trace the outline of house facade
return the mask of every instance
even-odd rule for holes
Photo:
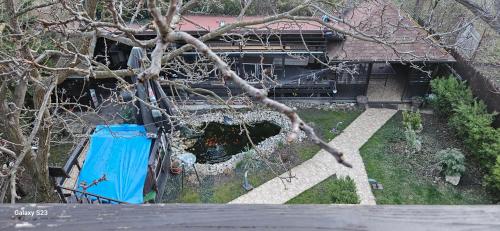
[[[435,39],[403,12],[390,2],[370,0],[340,14],[326,14],[316,20],[297,20],[286,19],[235,29],[205,41],[208,46],[226,61],[237,74],[256,86],[267,89],[269,97],[320,97],[335,100],[354,101],[357,96],[364,95],[372,102],[405,102],[416,96],[423,96],[429,92],[429,82],[433,77],[445,74],[447,70],[446,66],[455,63],[454,59]],[[230,95],[234,96],[245,93],[229,81],[225,81],[211,63],[193,49],[184,53],[170,64],[162,74],[166,78],[182,80],[194,87],[200,87],[211,90],[222,97]],[[176,29],[200,38],[204,37],[220,28],[239,21],[237,17],[228,16],[185,15]],[[127,67],[126,63],[131,47],[102,39],[97,43],[96,56],[101,57],[108,55],[111,69],[122,69]],[[188,94],[165,86],[166,93],[173,96]],[[147,31],[138,36],[143,39],[156,37],[156,31]],[[262,20],[265,16],[244,16],[241,21]],[[184,43],[180,41],[171,45],[170,50],[182,47]],[[338,33],[329,29],[326,24],[346,32]]]

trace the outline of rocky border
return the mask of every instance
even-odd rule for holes
[[[343,111],[354,110],[358,109],[358,105],[356,103],[348,102],[317,102],[309,101],[311,102],[299,101],[283,101],[287,106],[296,108],[305,109],[315,109],[329,111]]]
[[[268,138],[256,145],[256,147],[259,151],[260,155],[266,156],[272,154],[280,143],[286,142],[286,137],[290,129],[291,124],[288,118],[282,114],[274,111],[262,110],[257,111],[251,111],[235,116],[228,115],[227,113],[219,112],[205,114],[189,118],[185,123],[197,127],[201,127],[204,123],[213,122],[224,123],[224,115],[232,119],[234,124],[240,124],[244,122],[249,124],[259,122],[266,121],[271,122],[281,127],[280,133],[274,136]],[[196,163],[195,166],[198,173],[201,177],[209,175],[219,175],[235,169],[237,164],[244,159],[246,155],[256,155],[255,149],[250,149],[250,150],[233,155],[230,159],[224,162],[213,164],[204,164]],[[182,146],[182,138],[178,135],[172,138],[172,157],[186,152]],[[299,135],[299,141],[305,138],[305,133],[301,132]]]

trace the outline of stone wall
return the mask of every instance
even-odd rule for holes
[[[212,164],[204,164],[196,163],[195,166],[198,173],[201,177],[209,175],[218,175],[235,169],[238,162],[242,161],[246,155],[264,155],[260,158],[264,158],[274,152],[278,145],[278,144],[287,142],[286,137],[290,129],[291,124],[288,118],[282,114],[274,111],[262,110],[257,110],[235,115],[231,115],[226,112],[219,112],[204,114],[189,118],[185,123],[195,127],[201,127],[204,123],[213,122],[224,123],[224,116],[228,116],[232,119],[234,124],[249,123],[254,123],[264,121],[271,122],[281,127],[281,130],[279,134],[268,138],[256,145],[257,152],[253,149],[233,155],[230,159],[224,162]],[[182,137],[177,133],[172,139],[172,156],[174,157],[185,152],[185,147],[182,146]],[[305,138],[305,133],[301,132],[299,135],[299,141]]]

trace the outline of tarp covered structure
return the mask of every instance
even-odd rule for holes
[[[78,178],[77,189],[82,191],[81,182],[84,181],[89,186],[92,182],[101,178],[105,175],[106,180],[100,182],[88,188],[86,192],[128,203],[143,203],[143,189],[147,173],[149,155],[151,146],[151,139],[146,136],[145,126],[129,124],[122,124],[118,125],[98,125],[91,137],[89,147],[84,164]]]

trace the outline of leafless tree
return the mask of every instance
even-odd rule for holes
[[[469,10],[475,15],[479,17],[485,22],[494,30],[496,31],[496,33],[500,34],[500,2],[498,1],[493,1],[493,4],[490,9],[487,8],[480,5],[474,1],[468,0],[454,0],[464,6]]]
[[[312,22],[352,38],[383,45],[404,57],[423,55],[401,50],[398,45],[415,43],[415,40],[395,41],[390,36],[396,30],[376,32],[362,23],[354,25],[347,20],[336,16],[336,4],[322,0],[303,0],[286,11],[255,19],[245,19],[244,14],[255,1],[242,1],[237,21],[222,26],[199,37],[194,37],[190,34],[177,29],[182,16],[197,6],[200,1],[171,0],[167,3],[153,0],[141,1],[95,0],[78,1],[74,0],[58,0],[34,1],[29,4],[25,1],[3,0],[2,18],[6,20],[0,24],[1,39],[0,52],[0,85],[0,151],[3,164],[0,174],[0,202],[9,188],[12,204],[19,198],[16,192],[17,180],[21,173],[30,178],[41,201],[55,201],[48,173],[48,161],[51,143],[58,132],[71,130],[71,124],[82,121],[81,115],[67,108],[84,108],[93,112],[100,109],[67,102],[53,101],[52,97],[58,87],[69,75],[80,75],[90,79],[117,78],[120,88],[131,90],[134,86],[125,82],[124,77],[135,75],[142,81],[153,80],[159,84],[172,86],[202,95],[207,95],[207,89],[193,89],[181,82],[161,77],[161,72],[173,69],[191,73],[192,78],[203,79],[206,75],[195,70],[206,67],[207,62],[217,70],[222,81],[231,81],[244,91],[251,100],[286,115],[291,120],[292,128],[288,138],[290,142],[296,139],[300,131],[305,132],[313,142],[333,155],[339,163],[350,166],[344,159],[342,152],[319,138],[311,127],[298,116],[295,109],[268,97],[266,89],[257,88],[231,69],[227,59],[216,54],[205,42],[216,37],[226,35],[238,28],[248,28],[282,20],[294,23]],[[98,38],[152,50],[150,60],[145,60],[145,70],[131,69],[110,70],[106,63],[97,61],[94,52]],[[198,63],[185,63],[180,57],[181,53],[194,49],[200,56]],[[157,31],[154,39],[140,39],[138,35],[149,30]],[[170,44],[181,40],[187,44],[177,49],[168,48]],[[139,16],[146,14],[151,18],[134,27]],[[328,15],[335,23],[328,23],[321,19],[320,15]],[[227,102],[208,92],[219,103]],[[308,14],[297,14],[307,8]],[[396,22],[396,27],[405,27]]]

